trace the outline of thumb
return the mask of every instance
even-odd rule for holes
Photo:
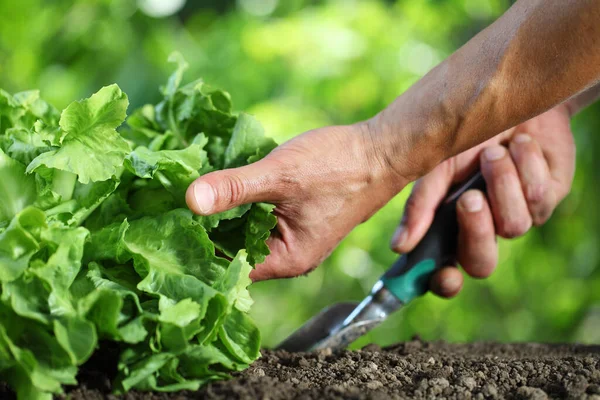
[[[453,164],[449,162],[444,162],[416,182],[404,208],[404,213],[400,224],[393,236],[391,243],[391,247],[395,252],[402,253],[406,253],[412,250],[424,236],[432,222],[437,208],[445,197],[453,180],[454,172]]]
[[[244,204],[263,201],[276,201],[280,192],[276,170],[268,160],[264,159],[252,164],[242,167],[211,172],[196,179],[188,188],[186,194],[186,202],[188,206],[194,213],[202,215],[210,215],[222,212]]]

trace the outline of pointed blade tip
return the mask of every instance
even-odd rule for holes
[[[311,318],[279,344],[275,348],[275,350],[282,350],[290,352],[307,352],[315,349],[318,344],[328,337],[333,329],[341,324],[346,318],[359,304],[358,302],[345,302],[334,304],[323,309],[317,314]]]

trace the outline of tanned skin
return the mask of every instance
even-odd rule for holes
[[[545,221],[570,188],[574,171],[575,149],[569,125],[571,115],[598,96],[600,77],[600,0],[520,0],[496,21],[430,72],[384,110],[369,120],[346,126],[325,127],[307,132],[281,145],[265,158],[251,165],[204,175],[191,185],[186,195],[187,205],[197,214],[210,215],[250,202],[266,201],[276,204],[278,231],[268,241],[272,254],[250,276],[255,280],[298,276],[315,268],[355,226],[369,218],[409,183],[419,179],[399,231],[391,244],[397,251],[409,251],[423,235],[439,202],[452,182],[465,176],[479,165],[488,183],[489,201],[479,193],[468,192],[459,200],[460,261],[471,276],[487,277],[495,265],[494,235],[514,237]],[[455,268],[446,268],[434,277],[433,288],[439,295],[452,296],[460,290],[462,279]],[[473,251],[479,246],[487,249],[488,256]]]
[[[389,164],[403,176],[412,181],[422,176],[442,161],[544,112],[595,85],[600,81],[600,3],[596,0],[523,0],[518,2],[496,21],[477,35],[419,81],[370,122],[375,131],[384,130],[384,134],[378,133],[373,136],[382,140],[381,151],[387,155]],[[410,148],[415,155],[410,165],[395,156],[402,153],[398,147]],[[396,134],[402,136],[401,140],[386,142]]]

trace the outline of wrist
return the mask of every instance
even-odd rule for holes
[[[403,157],[396,149],[392,150],[389,143],[384,139],[383,131],[377,122],[376,118],[372,118],[367,120],[359,122],[350,126],[353,133],[353,137],[356,138],[356,146],[359,150],[359,154],[355,153],[354,157],[362,167],[364,174],[364,181],[369,183],[370,191],[380,193],[389,200],[403,189],[411,180],[409,176],[404,175],[404,169],[399,169],[394,160],[395,156]]]
[[[406,93],[385,109],[366,122],[374,150],[375,156],[379,159],[379,163],[386,166],[392,173],[405,179],[409,182],[415,181],[425,175],[447,158],[452,156],[454,132],[457,131],[455,119],[448,118],[446,114],[437,111],[441,106],[429,103],[421,110],[410,103],[410,96]]]

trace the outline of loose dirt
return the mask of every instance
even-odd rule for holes
[[[120,397],[111,395],[109,372],[94,367],[88,363],[79,377],[81,386],[70,389],[64,398],[75,400],[84,399],[168,400],[203,399],[400,399],[408,398],[425,399],[545,399],[549,398],[600,399],[600,346],[478,343],[468,344],[426,343],[414,340],[384,349],[371,345],[359,351],[322,352],[298,354],[265,350],[262,358],[245,371],[236,374],[232,380],[210,384],[198,392],[162,393],[131,393]],[[0,386],[0,399],[8,399],[7,388]],[[92,365],[106,365],[107,359],[94,359]]]

